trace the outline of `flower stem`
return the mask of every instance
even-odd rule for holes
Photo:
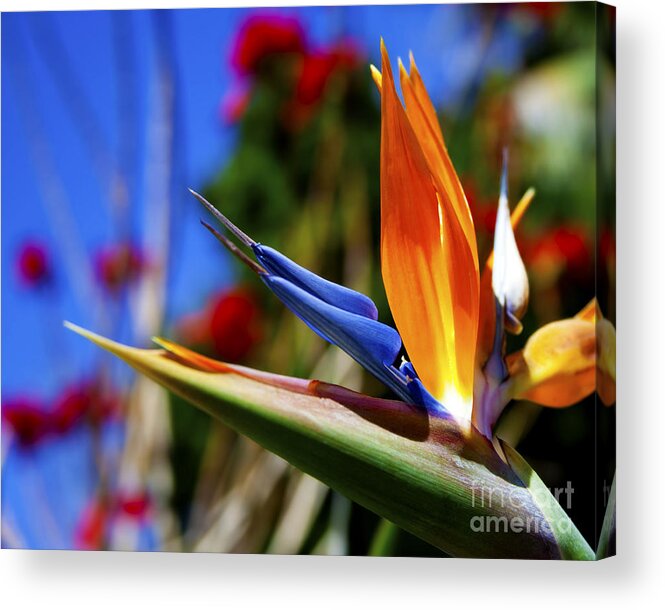
[[[381,519],[372,539],[368,554],[370,556],[393,556],[396,543],[400,530],[400,528],[390,521],[386,519]]]

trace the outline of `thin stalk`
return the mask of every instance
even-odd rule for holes
[[[400,528],[386,519],[381,519],[372,539],[368,553],[369,556],[386,557],[394,556],[394,552]]]

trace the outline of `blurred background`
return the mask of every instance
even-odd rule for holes
[[[186,187],[200,191],[246,232],[316,272],[372,296],[384,322],[391,322],[378,267],[380,109],[368,65],[380,65],[379,40],[384,37],[394,63],[412,51],[441,119],[448,147],[470,202],[483,258],[492,243],[502,147],[509,146],[511,204],[531,185],[537,196],[516,237],[532,282],[524,335],[511,339],[510,349],[518,349],[538,325],[577,313],[597,292],[604,314],[614,321],[614,205],[612,149],[597,155],[600,133],[613,125],[612,91],[613,54],[599,48],[594,4],[524,3],[520,4],[14,13],[2,17],[2,547],[345,554],[442,555],[438,550],[404,532],[386,527],[378,518],[117,363],[62,327],[63,318],[133,345],[149,346],[151,336],[161,334],[217,358],[280,373],[326,380],[379,396],[387,391],[338,350],[324,344],[230,258],[199,224],[202,212]],[[575,488],[568,512],[593,547],[614,471],[614,410],[600,407],[594,397],[566,410],[541,409],[530,403],[513,404],[500,423],[500,435],[516,445],[549,486]]]

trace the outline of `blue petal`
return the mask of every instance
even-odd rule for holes
[[[263,280],[282,302],[322,338],[342,349],[404,400],[412,404],[417,404],[405,384],[401,383],[389,369],[398,356],[402,346],[401,338],[395,329],[373,319],[334,306],[315,296],[284,278],[272,275],[261,275]]]
[[[399,368],[399,372],[403,375],[408,378],[406,382],[407,389],[412,397],[413,401],[417,404],[424,406],[430,414],[437,415],[448,415],[449,413],[441,403],[428,392],[420,380],[411,362],[407,361],[403,361]]]
[[[440,415],[447,414],[446,410],[423,386],[410,363],[405,362],[399,370],[393,365],[402,347],[401,338],[396,330],[377,321],[378,313],[375,304],[367,296],[324,279],[297,264],[274,249],[255,242],[225,217],[200,195],[192,191],[196,198],[231,232],[244,244],[252,249],[260,265],[253,262],[235,245],[209,225],[203,223],[220,241],[232,253],[259,275],[269,288],[300,318],[315,332],[325,340],[341,348],[407,402],[425,407],[430,414]]]
[[[373,301],[368,297],[358,292],[324,279],[294,262],[279,252],[270,247],[255,243],[252,248],[258,261],[270,273],[283,278],[314,296],[329,304],[346,311],[374,320],[378,320],[378,311]]]
[[[399,372],[404,375],[410,377],[408,378],[414,379],[419,378],[411,362],[403,360],[399,368]]]
[[[407,383],[407,387],[413,403],[423,406],[431,415],[448,416],[449,412],[441,403],[428,392],[418,377],[414,379],[410,379]]]

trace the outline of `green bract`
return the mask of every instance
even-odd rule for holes
[[[594,553],[539,478],[513,449],[503,445],[508,463],[503,461],[490,441],[474,430],[464,433],[452,419],[429,416],[422,412],[405,408],[403,403],[361,398],[341,401],[278,387],[232,372],[208,372],[163,350],[148,350],[126,347],[68,323],[68,327],[127,362],[130,366],[344,495],[452,555],[462,557],[594,559]]]

